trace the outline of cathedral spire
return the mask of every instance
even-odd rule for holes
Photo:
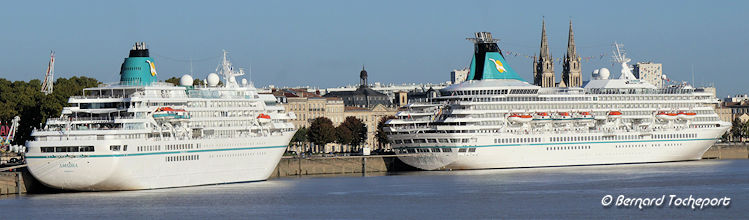
[[[568,44],[567,53],[567,57],[577,57],[577,53],[574,39],[574,35],[572,23],[571,19],[570,18],[569,29]]]
[[[560,85],[564,84],[564,87],[581,87],[582,85],[581,61],[582,61],[580,56],[578,56],[574,40],[574,36],[572,22],[570,19],[568,42],[567,52],[564,58],[563,64],[562,81]]]
[[[545,23],[545,19],[543,19],[542,22],[542,35],[540,51],[540,57],[543,58],[551,59],[551,54],[548,45],[548,41],[546,33]]]
[[[542,21],[542,34],[540,52],[539,57],[535,58],[534,56],[534,64],[535,68],[534,73],[534,84],[539,86],[546,87],[553,87],[555,86],[553,62],[554,62],[549,49],[548,40],[546,33],[545,22],[545,18]]]

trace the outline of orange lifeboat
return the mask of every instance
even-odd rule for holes
[[[678,114],[674,113],[660,112],[656,114],[656,118],[663,120],[668,120],[668,121],[676,119],[678,116]]]
[[[521,123],[529,122],[534,119],[532,115],[524,114],[516,114],[514,113],[508,117],[508,121],[512,122]]]
[[[271,119],[270,115],[265,115],[267,114],[260,113],[257,117],[258,121],[263,122],[269,122]]]
[[[549,120],[551,119],[550,115],[546,112],[537,112],[536,115],[533,120]]]
[[[557,120],[568,120],[572,119],[572,115],[571,117],[570,113],[566,112],[559,112],[554,119]]]
[[[608,114],[609,117],[612,118],[621,118],[623,114],[621,113],[623,112],[617,111],[610,111]]]
[[[696,113],[694,112],[686,112],[680,111],[682,112],[677,113],[677,117],[680,119],[684,120],[688,120],[693,119],[696,115]]]

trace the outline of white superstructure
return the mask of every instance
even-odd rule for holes
[[[218,84],[218,74],[213,73],[209,75],[206,86],[193,86],[191,76],[182,77],[180,87],[167,83],[154,82],[141,85],[132,81],[84,89],[83,96],[69,98],[70,107],[64,107],[61,117],[49,119],[44,127],[33,132],[35,140],[28,142],[27,164],[32,174],[44,184],[59,189],[88,191],[149,189],[265,180],[271,175],[295,131],[292,124],[287,121],[295,116],[291,113],[287,113],[271,94],[257,94],[256,89],[245,81],[239,85],[234,77],[241,74],[234,72],[224,53],[224,60],[217,70],[223,77],[223,85]],[[137,58],[123,64],[123,79],[126,75],[124,69],[145,71],[145,78],[156,75],[152,59]]]
[[[719,102],[713,94],[688,86],[660,88],[630,77],[629,69],[622,69],[623,76],[619,79],[608,79],[608,69],[602,69],[595,72],[596,77],[581,88],[542,88],[517,79],[514,71],[505,64],[502,69],[483,68],[483,72],[471,73],[467,82],[441,89],[441,96],[424,103],[411,103],[397,114],[397,119],[388,120],[386,129],[395,151],[405,163],[426,170],[449,169],[474,169],[657,162],[667,161],[698,160],[707,149],[730,128],[730,123],[721,121],[711,106]],[[485,58],[491,60],[499,66],[504,62],[500,51],[492,51],[490,41],[484,41],[482,46],[477,43],[473,66]],[[622,59],[624,68],[628,59]]]

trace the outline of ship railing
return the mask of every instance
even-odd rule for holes
[[[110,98],[129,98],[133,96],[129,95],[87,95],[85,96],[70,96],[70,98],[81,99],[93,99]]]
[[[48,122],[68,122],[87,121],[111,121],[119,119],[138,119],[147,118],[145,117],[125,116],[117,116],[113,117],[81,117],[61,118],[52,118],[48,119]]]
[[[38,130],[45,131],[59,131],[63,132],[68,131],[103,131],[108,130],[106,131],[113,130],[143,130],[145,127],[131,126],[123,126],[116,124],[101,126],[91,125],[74,125],[69,127],[61,126],[50,127]]]

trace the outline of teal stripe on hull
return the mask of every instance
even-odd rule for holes
[[[560,145],[565,145],[588,144],[613,143],[631,143],[654,142],[662,142],[685,141],[697,141],[714,140],[718,140],[718,138],[708,138],[704,139],[685,139],[663,140],[653,140],[619,141],[611,141],[589,142],[568,142],[546,143],[539,143],[517,144],[511,144],[491,145],[469,146],[425,146],[403,147],[398,148],[472,148],[495,147],[520,146],[537,146]]]
[[[160,155],[173,154],[188,153],[211,152],[229,151],[246,150],[264,149],[277,148],[285,148],[288,146],[266,146],[262,147],[252,147],[236,148],[216,149],[194,150],[175,151],[161,152],[138,153],[128,154],[118,154],[96,155],[81,155],[77,157],[83,156],[86,157],[122,157],[137,156]],[[25,158],[61,158],[61,155],[49,155],[47,156],[28,156]],[[74,151],[69,153],[75,153]]]

